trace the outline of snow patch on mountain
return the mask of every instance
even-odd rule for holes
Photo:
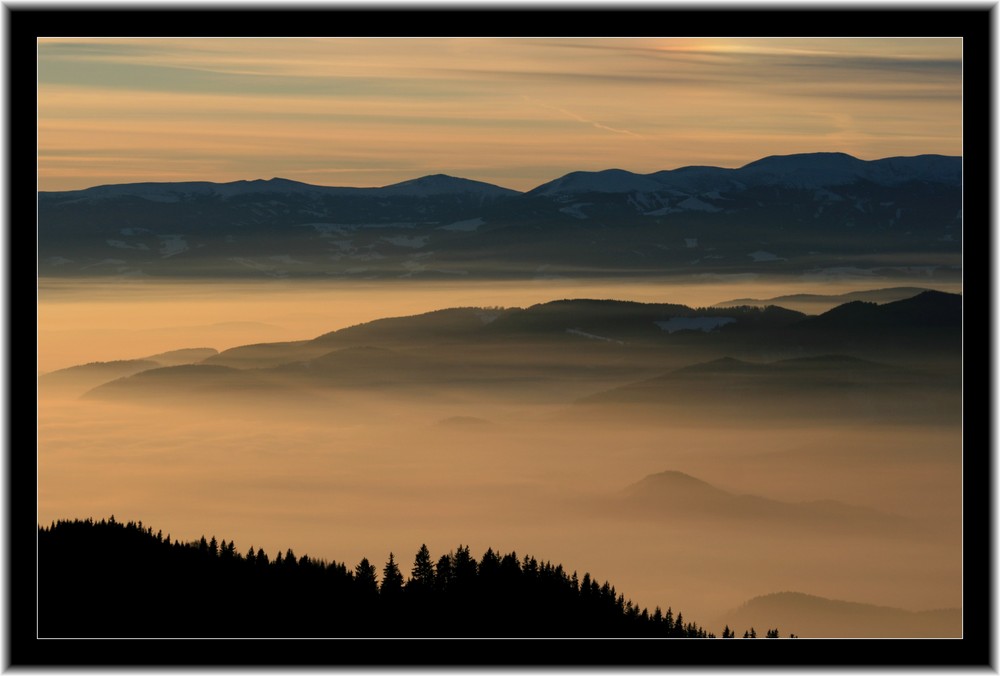
[[[709,332],[736,321],[733,317],[674,317],[665,321],[658,321],[654,322],[660,329],[669,333],[684,330],[693,330]]]
[[[681,211],[680,209],[673,208],[668,205],[661,208],[645,212],[645,215],[650,216],[662,216]]]
[[[755,262],[782,261],[787,259],[766,251],[758,250],[759,251],[752,252],[748,254],[753,260]]]
[[[464,220],[438,227],[437,229],[450,231],[463,232],[471,232],[475,231],[481,226],[485,224],[485,220],[480,217]]]
[[[591,206],[593,203],[575,203],[570,206],[561,208],[560,207],[559,211],[578,219],[585,220],[589,218],[582,210],[582,207]]]
[[[381,239],[394,245],[401,247],[418,249],[426,246],[430,237],[426,236],[416,236],[412,237],[406,236],[394,236],[392,237],[382,237]]]
[[[187,242],[181,235],[167,234],[169,235],[160,235],[157,237],[161,240],[159,250],[162,258],[169,258],[177,255],[189,249]]]
[[[127,264],[123,259],[106,258],[92,264],[85,266],[84,265],[84,269],[96,267],[100,267],[110,265],[118,266]]]
[[[576,329],[566,329],[566,333],[594,340],[600,340],[598,341],[608,342],[620,345],[625,345],[623,341],[589,333]]]
[[[814,201],[823,201],[827,202],[832,201],[843,201],[843,197],[829,190],[823,189],[818,189],[814,191]]]
[[[106,239],[106,243],[113,248],[141,250],[148,250],[148,246],[141,242],[133,245],[121,240]]]
[[[307,264],[303,261],[297,260],[293,258],[290,254],[284,254],[282,255],[277,255],[269,256],[268,258],[279,263],[282,263],[290,265],[302,265]]]
[[[694,197],[690,197],[676,205],[682,209],[693,211],[716,212],[722,211],[720,208]]]

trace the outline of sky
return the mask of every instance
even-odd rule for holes
[[[592,38],[72,39],[38,39],[39,190],[70,190],[111,183],[200,180],[223,182],[276,176],[320,185],[381,186],[440,172],[524,191],[573,171],[617,168],[643,173],[692,165],[737,167],[765,156],[835,150],[866,159],[928,153],[962,155],[962,41],[955,38],[727,39],[705,38]]]

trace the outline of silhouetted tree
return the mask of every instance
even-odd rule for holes
[[[473,582],[476,577],[478,569],[477,563],[474,557],[472,557],[468,546],[460,546],[457,549],[452,557],[452,579],[454,583],[462,588],[466,588]]]
[[[435,574],[435,588],[439,593],[449,588],[452,576],[452,560],[450,555],[446,554],[440,557],[436,565]]]
[[[370,595],[376,594],[378,589],[376,575],[376,568],[365,558],[363,558],[355,568],[355,578],[358,588],[363,594]]]
[[[380,590],[383,595],[396,595],[402,590],[403,584],[403,577],[394,559],[394,554],[390,552],[388,560],[384,567]]]
[[[426,544],[422,544],[415,557],[410,579],[407,585],[408,588],[412,586],[418,587],[429,590],[434,586],[434,567]]]

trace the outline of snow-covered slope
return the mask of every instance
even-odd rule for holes
[[[138,276],[200,274],[289,276],[538,275],[549,269],[686,270],[696,266],[700,274],[754,274],[792,270],[811,276],[869,275],[922,276],[955,279],[961,270],[962,225],[961,158],[930,155],[863,161],[840,152],[767,157],[737,169],[693,166],[641,175],[620,169],[570,173],[525,193],[440,173],[377,188],[316,186],[280,178],[230,182],[136,183],[38,195],[38,257],[41,274]],[[845,251],[862,257],[846,260]]]

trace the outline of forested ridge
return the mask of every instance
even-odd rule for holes
[[[435,559],[425,545],[415,554],[407,575],[393,553],[380,569],[365,557],[355,566],[297,555],[291,549],[271,555],[261,549],[239,552],[232,541],[201,538],[193,542],[180,542],[139,522],[121,522],[111,519],[59,521],[38,529],[38,567],[39,637],[651,637],[702,638],[715,636],[671,608],[649,611],[628,600],[611,585],[528,555],[486,551],[478,561],[465,545]],[[777,629],[766,632],[768,637],[778,637]],[[726,626],[723,637],[735,634]],[[751,627],[744,636],[757,636]]]

